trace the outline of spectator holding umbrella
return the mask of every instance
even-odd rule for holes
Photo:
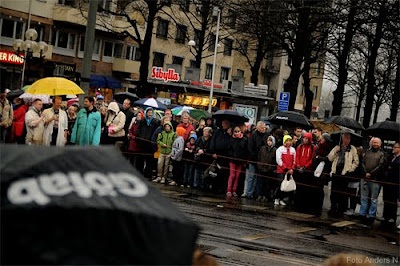
[[[25,142],[23,133],[24,129],[24,125],[25,117],[28,107],[25,103],[24,105],[23,99],[17,98],[13,101],[15,102],[15,107],[13,113],[13,118],[14,120],[13,125],[14,131],[13,129],[14,135],[14,141],[19,144],[24,144]]]

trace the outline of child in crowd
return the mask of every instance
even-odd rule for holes
[[[172,150],[170,155],[171,157],[173,169],[172,171],[174,180],[169,183],[169,185],[171,185],[182,184],[183,180],[183,175],[184,165],[182,161],[183,152],[185,144],[184,139],[183,137],[186,132],[186,130],[182,127],[177,127],[176,132],[176,138],[172,145]]]
[[[186,186],[190,188],[193,182],[193,177],[194,171],[193,173],[194,165],[194,155],[196,151],[196,146],[197,136],[196,134],[192,134],[189,138],[190,139],[186,142],[185,147],[183,153],[183,158],[185,159],[184,178],[183,184],[180,186]]]

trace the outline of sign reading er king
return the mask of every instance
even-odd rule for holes
[[[279,98],[278,111],[288,111],[288,107],[290,98],[290,93],[288,92],[281,92]]]

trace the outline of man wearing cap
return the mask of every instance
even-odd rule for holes
[[[6,138],[8,129],[12,126],[13,120],[13,109],[11,105],[11,104],[6,97],[7,95],[6,91],[2,91],[0,95],[0,134],[1,138],[0,139],[0,143],[5,143]]]
[[[104,101],[104,96],[100,94],[98,96],[97,94],[95,106],[97,110],[100,110],[101,107],[107,107]]]

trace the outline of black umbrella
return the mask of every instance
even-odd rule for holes
[[[216,112],[211,116],[215,119],[221,121],[226,119],[232,123],[237,124],[244,124],[244,123],[249,121],[249,118],[243,114],[242,114],[235,110],[220,110]]]
[[[400,138],[400,124],[392,121],[387,120],[385,121],[376,123],[366,129],[366,133],[369,135],[379,137],[385,140],[391,140],[398,141]]]
[[[0,171],[1,175],[1,232],[2,236],[1,255],[1,263],[25,265],[40,264],[44,265],[91,264],[124,264],[128,265],[159,264],[171,265],[182,264],[188,265],[192,263],[192,257],[199,228],[178,210],[153,187],[112,147],[83,148],[73,147],[58,148],[8,145],[1,149]]]
[[[273,114],[269,116],[266,120],[272,124],[286,126],[290,127],[294,127],[299,126],[305,129],[310,129],[315,127],[310,123],[308,118],[304,115],[300,113],[292,111],[280,111],[278,112]]]
[[[351,139],[350,144],[356,147],[363,146],[363,137],[360,135],[349,130],[343,130],[341,131],[336,131],[331,133],[330,135],[333,143],[338,144],[340,143],[341,138],[342,134],[347,133],[348,133],[351,135]]]
[[[128,92],[118,92],[113,95],[113,97],[117,102],[122,103],[123,103],[124,100],[127,99],[131,100],[131,104],[132,103],[138,100],[139,98],[136,94]]]
[[[16,89],[18,90],[12,90],[7,94],[7,98],[11,101],[16,98],[20,96],[24,93],[26,92],[21,89]]]
[[[343,116],[331,116],[333,117],[326,118],[324,121],[325,124],[334,124],[352,129],[357,130],[365,130],[365,128],[357,121],[351,118]]]

